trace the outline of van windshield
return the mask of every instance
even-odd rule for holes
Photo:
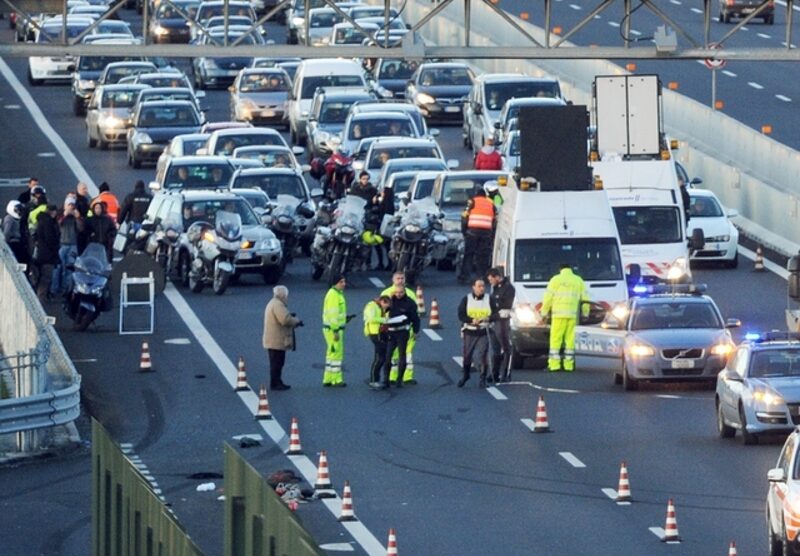
[[[560,91],[558,82],[538,81],[528,81],[512,82],[490,83],[485,84],[485,93],[486,103],[489,110],[501,110],[507,101],[513,98],[541,97],[556,98],[560,97]]]
[[[567,239],[531,239],[517,240],[515,247],[514,268],[514,279],[518,282],[546,282],[560,271],[560,266],[562,262],[570,265],[575,273],[586,281],[623,280],[623,273],[618,246],[615,238],[571,238]]]
[[[678,206],[651,206],[647,207],[613,207],[614,216],[622,245],[657,244],[676,243],[682,240],[680,212]]]
[[[302,84],[301,99],[309,99],[313,98],[315,91],[321,87],[325,88],[332,87],[364,87],[364,82],[362,77],[358,75],[324,75],[320,76],[309,76],[304,78]]]

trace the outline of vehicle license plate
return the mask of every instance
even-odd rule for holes
[[[261,113],[262,117],[273,117],[275,116],[275,112],[272,110],[262,110]]]
[[[694,368],[695,361],[692,359],[676,359],[671,362],[672,368],[677,369],[687,369]]]
[[[453,113],[461,111],[459,106],[446,106],[444,109],[445,112]]]
[[[249,260],[253,258],[255,253],[251,252],[245,251],[244,252],[240,252],[238,258],[241,260]]]

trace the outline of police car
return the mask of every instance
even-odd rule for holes
[[[768,533],[770,556],[778,556],[790,554],[796,555],[800,553],[800,544],[798,537],[800,530],[800,506],[798,502],[800,498],[800,461],[798,457],[798,447],[800,447],[800,431],[796,429],[787,438],[776,464],[775,468],[769,470],[767,476],[769,484],[766,507],[766,518]]]
[[[772,332],[763,335],[749,334],[732,355],[725,369],[718,375],[715,400],[718,430],[721,438],[732,438],[739,429],[743,443],[747,445],[756,443],[759,435],[767,433],[783,433],[791,431],[800,421],[800,335],[782,332],[778,333]]]
[[[615,307],[607,317],[603,327],[620,329],[623,333],[621,340],[622,358],[621,365],[615,372],[615,384],[623,384],[625,390],[636,390],[641,381],[712,381],[725,366],[729,355],[733,352],[734,344],[729,328],[740,326],[738,319],[724,320],[714,300],[705,294],[703,285],[653,285],[645,286],[640,284],[633,289],[640,296],[630,298],[626,304]]]

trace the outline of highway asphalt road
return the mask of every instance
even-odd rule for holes
[[[314,465],[319,451],[327,449],[332,479],[339,493],[345,479],[352,483],[355,510],[365,528],[353,538],[320,501],[302,505],[298,514],[320,543],[350,543],[357,554],[385,539],[389,527],[397,527],[400,550],[412,554],[718,554],[735,538],[741,554],[758,552],[765,545],[764,504],[767,471],[776,461],[780,439],[749,447],[716,438],[712,391],[694,386],[670,385],[624,394],[607,373],[545,374],[536,360],[495,393],[479,389],[475,378],[463,389],[456,388],[460,343],[454,309],[466,289],[455,284],[453,273],[426,270],[422,277],[426,299],[438,298],[444,327],[437,335],[422,334],[415,354],[419,386],[374,393],[365,387],[370,349],[355,321],[348,330],[346,351],[347,389],[333,390],[320,387],[324,349],[320,329],[323,284],[311,280],[307,258],[292,263],[282,282],[290,287],[290,305],[307,323],[298,333],[299,350],[289,355],[285,378],[294,388],[269,397],[276,423],[266,432],[253,420],[254,396],[233,394],[230,382],[237,357],[245,357],[253,389],[266,380],[266,362],[260,343],[263,308],[271,293],[261,282],[247,277],[221,297],[175,289],[157,300],[157,331],[149,340],[156,373],[138,374],[140,337],[116,335],[116,313],[104,314],[87,334],[73,333],[57,305],[48,307],[83,379],[86,410],[104,423],[119,442],[131,443],[194,538],[208,554],[221,553],[221,492],[197,493],[198,473],[222,473],[222,444],[239,434],[261,433],[264,445],[240,452],[264,474],[293,465],[282,453],[291,418],[298,417],[304,451]],[[149,180],[154,169],[131,170],[121,149],[105,152],[86,148],[82,120],[72,116],[68,87],[50,85],[27,90],[67,150],[57,149],[33,123],[25,103],[3,78],[0,82],[0,126],[7,131],[0,138],[4,177],[39,176],[57,204],[75,183],[75,168],[84,167],[96,184],[105,180],[122,197],[137,179]],[[0,521],[0,533],[16,554],[79,554],[89,541],[88,505],[89,463],[84,450],[69,461],[0,470],[0,511],[15,518]],[[782,327],[786,284],[773,274],[752,274],[745,259],[737,271],[709,268],[696,271],[727,317],[742,318],[746,331]],[[377,291],[376,282],[389,283],[389,273],[354,274],[347,294],[350,312],[358,312]],[[674,498],[683,544],[664,546],[650,528],[664,527],[667,498]],[[634,504],[618,507],[602,490],[616,487],[621,460],[628,463]],[[533,435],[520,420],[534,417],[536,398],[545,394],[553,434]],[[444,128],[440,139],[446,154],[468,164],[468,152],[461,146],[459,128]],[[227,119],[227,91],[209,92],[210,120]],[[25,60],[6,60],[13,73],[24,82]],[[0,188],[0,207],[18,190]],[[62,158],[68,149],[78,160],[70,166]]]

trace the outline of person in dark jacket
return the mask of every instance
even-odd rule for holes
[[[127,222],[138,224],[142,223],[152,198],[149,192],[145,189],[145,185],[142,180],[138,180],[135,185],[133,192],[127,195],[124,200],[120,211],[118,215],[118,223],[121,224]]]
[[[491,298],[497,313],[497,317],[490,328],[489,337],[492,354],[492,382],[509,382],[511,371],[509,364],[511,349],[511,338],[510,321],[515,295],[515,288],[503,274],[502,269],[496,267],[489,270],[488,275],[488,282],[492,285]]]
[[[78,255],[78,240],[84,232],[86,222],[77,209],[75,196],[70,194],[66,197],[62,213],[58,219],[60,234],[59,265],[54,274],[51,293],[56,294],[68,292],[71,288],[72,271],[70,269]]]
[[[381,221],[382,223],[385,215],[392,215],[395,213],[394,192],[392,188],[383,187],[378,199],[379,212]],[[389,254],[392,238],[390,237],[384,236],[383,248],[385,252],[386,260],[385,267],[382,263],[382,258],[379,254],[378,261],[378,269],[389,270],[392,268],[391,260]]]
[[[36,227],[34,235],[34,248],[33,263],[35,267],[35,288],[40,302],[44,304],[47,299],[54,269],[59,261],[60,234],[56,217],[58,210],[55,205],[48,205],[45,210],[38,214]]]
[[[8,202],[6,212],[2,224],[2,231],[8,245],[19,264],[28,264],[29,260],[27,245],[22,234],[21,216],[23,211],[22,204],[18,201],[13,200]]]
[[[463,338],[463,374],[458,383],[458,387],[463,387],[470,377],[473,360],[476,360],[480,368],[480,380],[479,387],[486,388],[487,363],[486,359],[488,348],[490,324],[496,319],[496,310],[490,296],[485,293],[485,282],[479,278],[472,282],[472,291],[463,298],[458,308],[458,317],[462,325],[461,331]]]
[[[369,172],[363,171],[359,175],[358,182],[350,187],[348,194],[364,199],[366,203],[365,208],[365,230],[362,236],[362,240],[366,248],[366,265],[367,269],[371,269],[371,256],[372,246],[375,249],[378,261],[378,269],[383,269],[383,248],[384,238],[379,233],[382,217],[380,209],[378,193],[377,188],[369,182]]]
[[[28,204],[31,200],[32,192],[33,188],[39,185],[39,180],[35,177],[30,177],[27,185],[27,189],[19,195],[17,200],[24,206]]]
[[[398,388],[402,387],[407,362],[406,353],[410,333],[418,334],[420,330],[420,322],[417,305],[406,293],[405,285],[396,285],[393,290],[387,316],[387,326],[388,340],[386,354],[392,354],[397,348],[398,356],[398,376],[395,383]],[[388,379],[391,369],[391,357],[387,357],[384,368],[384,381],[383,386],[388,387]]]
[[[92,215],[87,220],[88,241],[99,243],[105,247],[109,263],[113,259],[112,255],[113,243],[116,233],[116,225],[106,213],[106,203],[99,201],[93,204],[91,208]]]

